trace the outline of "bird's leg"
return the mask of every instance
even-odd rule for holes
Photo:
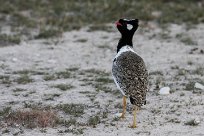
[[[134,128],[138,127],[136,125],[136,112],[140,110],[139,109],[137,106],[134,106],[133,113],[133,124],[129,127]]]
[[[123,111],[121,116],[119,117],[121,118],[125,118],[126,108],[126,96],[123,96]]]

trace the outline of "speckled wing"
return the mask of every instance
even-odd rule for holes
[[[134,52],[130,51],[128,51],[121,54],[121,55],[114,59],[112,68],[112,72],[114,79],[116,83],[124,93],[126,95],[130,97],[130,100],[133,105],[136,105],[140,107],[144,104],[146,103],[146,93],[148,90],[148,73],[145,65],[143,59]]]

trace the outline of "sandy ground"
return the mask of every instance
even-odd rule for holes
[[[191,81],[202,82],[204,78],[202,73],[196,72],[199,68],[203,71],[204,53],[203,55],[204,45],[204,25],[199,25],[187,31],[185,26],[173,25],[164,30],[160,29],[154,25],[147,28],[140,28],[136,33],[133,41],[135,50],[144,60],[148,68],[150,75],[150,90],[147,95],[147,103],[137,115],[138,128],[132,129],[127,126],[132,122],[131,105],[128,99],[128,111],[125,119],[117,119],[116,114],[122,111],[121,107],[122,101],[122,95],[119,94],[112,80],[111,73],[112,60],[116,53],[116,47],[120,35],[114,28],[113,32],[87,32],[86,28],[79,31],[73,31],[64,33],[62,38],[47,41],[43,40],[36,40],[24,42],[19,45],[0,48],[0,75],[9,75],[11,79],[15,79],[21,74],[12,74],[13,72],[21,70],[28,70],[41,71],[49,73],[53,73],[64,70],[68,68],[79,68],[75,71],[71,73],[75,76],[65,79],[61,79],[46,81],[43,79],[43,75],[31,75],[33,82],[26,84],[19,84],[13,81],[10,86],[0,83],[0,110],[11,105],[13,111],[19,109],[23,110],[25,102],[35,104],[50,105],[55,106],[59,104],[68,104],[73,103],[86,105],[85,112],[82,116],[76,118],[78,122],[86,123],[89,118],[98,114],[100,118],[100,122],[94,127],[90,125],[72,125],[68,128],[61,125],[54,127],[40,128],[29,129],[18,125],[8,126],[1,120],[0,133],[0,135],[44,136],[65,135],[79,135],[78,133],[66,132],[65,129],[73,130],[82,129],[85,136],[113,136],[117,135],[122,136],[126,135],[131,136],[135,135],[146,136],[204,136],[204,90],[199,90],[193,89],[189,90],[185,90],[187,84]],[[107,73],[111,82],[102,85],[111,88],[111,92],[106,92],[102,89],[97,90],[92,84],[88,84],[85,80],[87,75],[80,75],[80,71],[84,71],[93,69]],[[70,84],[75,87],[67,91],[61,91],[50,86],[61,83]],[[187,45],[180,40],[178,35],[187,36],[196,41],[197,45]],[[168,85],[171,89],[170,95],[159,95],[158,92],[160,88]],[[60,96],[51,100],[45,99],[49,94],[59,93]],[[71,116],[60,111],[58,115],[65,119]],[[25,92],[12,92],[16,88],[22,88],[28,90]],[[190,120],[196,120],[194,125],[187,125]],[[101,75],[89,76],[93,80]],[[103,112],[107,112],[107,117],[101,117]],[[5,133],[5,129],[10,131]]]

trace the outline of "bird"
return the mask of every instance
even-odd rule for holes
[[[144,60],[135,52],[133,48],[133,44],[132,40],[135,32],[138,28],[139,20],[137,19],[127,19],[121,18],[123,19],[120,19],[115,23],[118,30],[121,33],[121,37],[118,43],[117,48],[117,53],[113,60],[112,67],[112,75],[115,83],[118,89],[119,89],[123,96],[123,109],[122,113],[121,118],[125,118],[126,108],[126,98],[129,97],[130,101],[130,102],[133,106],[133,123],[128,127],[135,128],[137,127],[136,120],[136,113],[140,110],[142,106],[146,104],[146,94],[148,90],[149,86],[148,85],[148,73]]]

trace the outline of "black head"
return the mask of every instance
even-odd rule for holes
[[[117,27],[121,34],[121,39],[119,41],[117,48],[117,52],[124,46],[128,45],[132,47],[133,46],[132,39],[134,34],[138,27],[138,19],[131,19],[129,20],[125,19],[121,19],[119,20],[114,24],[116,24],[116,28]]]
[[[114,24],[116,24],[116,28],[117,27],[121,34],[125,34],[129,33],[134,34],[135,30],[136,31],[138,27],[138,19],[129,19],[131,20],[124,19],[120,19]]]

